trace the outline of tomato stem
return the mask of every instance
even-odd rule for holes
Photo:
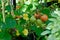
[[[4,0],[0,1],[2,2],[2,9],[3,21],[5,24],[5,11],[4,4]]]

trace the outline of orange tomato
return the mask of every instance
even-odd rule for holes
[[[39,18],[44,22],[48,20],[48,16],[44,14],[44,15]]]

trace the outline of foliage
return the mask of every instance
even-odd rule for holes
[[[5,1],[5,23],[2,21],[3,19],[2,13],[3,15],[2,10],[3,9],[0,10],[0,40],[60,40],[60,34],[59,36],[60,32],[60,26],[59,28],[60,24],[60,14],[59,13],[60,11],[51,9],[50,7],[46,7],[41,4],[40,4],[38,0],[34,0],[32,1],[25,1],[23,4],[19,2],[17,3],[15,11],[13,8],[12,10],[11,10],[11,5],[7,4],[7,1]],[[41,17],[42,16],[45,15],[43,18],[42,20]],[[1,6],[1,2],[0,3],[0,7],[1,9],[2,7]],[[13,5],[12,8],[14,7]],[[46,21],[41,21],[44,20]],[[55,7],[54,9],[56,9]],[[13,12],[10,11],[12,11],[13,10]],[[1,0],[0,0],[1,1],[3,1]],[[52,4],[52,6],[53,6],[53,5]],[[12,16],[12,14],[13,14],[13,15]],[[47,17],[46,18],[46,16],[47,16]]]
[[[46,39],[49,40],[60,40],[60,34],[59,36],[60,32],[60,21],[59,23],[60,19],[60,14],[59,13],[60,11],[56,10],[52,13],[52,17],[53,16],[56,18],[51,18],[48,20],[53,21],[47,25],[46,29],[48,29],[42,33],[44,35],[49,34],[48,38]],[[50,32],[48,31],[47,30],[50,30]]]

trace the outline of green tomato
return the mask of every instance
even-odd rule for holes
[[[36,23],[37,21],[37,24],[41,26],[43,23],[40,19],[37,19]]]
[[[31,22],[35,22],[36,20],[36,19],[33,15],[30,19]]]

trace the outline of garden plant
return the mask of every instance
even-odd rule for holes
[[[59,0],[55,1],[56,0],[50,1],[51,0],[47,1],[47,0],[46,1],[40,0],[42,1],[38,0],[16,0],[16,3],[15,0],[13,0],[13,3],[12,0],[0,0],[0,40],[60,40],[60,4],[59,6],[60,2]]]

